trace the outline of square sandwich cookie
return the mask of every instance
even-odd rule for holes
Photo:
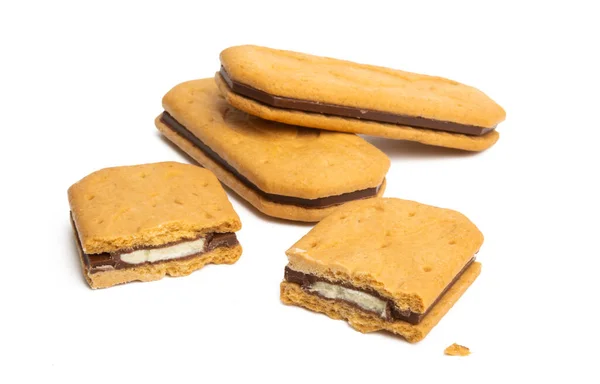
[[[422,75],[398,70],[294,52],[255,46],[236,46],[225,50],[220,54],[221,68],[215,78],[220,90],[230,104],[250,114],[278,122],[328,130],[365,134],[395,139],[403,139],[433,145],[472,151],[481,151],[490,147],[498,140],[499,135],[494,128],[505,119],[505,111],[484,93],[474,88],[445,78]]]
[[[385,176],[391,163],[385,154],[361,138],[353,134],[308,129],[260,119],[238,110],[227,103],[219,93],[213,78],[183,82],[170,90],[163,98],[164,112],[154,120],[157,128],[171,141],[202,165],[215,173],[219,179],[260,211],[271,216],[285,219],[310,222],[319,221],[341,204],[354,200],[381,196],[385,188]]]
[[[218,180],[210,171],[193,165],[170,162],[102,169],[87,176],[70,187],[68,191],[72,223],[77,239],[84,276],[92,288],[104,288],[133,281],[150,281],[160,279],[166,275],[175,276],[187,275],[209,263],[220,264],[231,264],[238,260],[242,251],[235,234],[241,227],[240,221]]]
[[[483,242],[483,236],[474,224],[458,212],[394,198],[380,198],[348,203],[323,220],[286,252],[289,260],[280,288],[281,300],[286,304],[296,305],[325,314],[334,319],[344,319],[355,329],[361,332],[385,330],[401,336],[410,342],[421,341],[447,312],[479,275],[481,264],[475,261],[475,256]]]

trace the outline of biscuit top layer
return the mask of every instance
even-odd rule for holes
[[[422,313],[430,306],[479,249],[483,242],[483,235],[472,222],[458,212],[394,198],[377,198],[347,203],[319,223],[314,228],[287,251],[290,268],[334,281],[348,282],[359,288],[370,288],[393,300],[399,308]]]
[[[156,246],[178,241],[196,238],[204,233],[217,232],[222,233],[238,231],[241,227],[240,221],[218,180],[210,171],[193,165],[170,162],[102,169],[87,176],[69,188],[68,196],[72,214],[84,251],[89,254],[109,252],[135,247]]]
[[[353,134],[314,130],[268,121],[249,115],[230,106],[219,93],[213,78],[186,82],[176,86],[163,97],[164,109],[228,163],[264,192],[307,199],[332,196],[380,186],[391,163],[385,154],[361,138]]]
[[[402,115],[413,116],[490,128],[505,120],[505,111],[485,94],[477,89],[445,78],[423,75],[392,69],[288,51],[278,50],[256,46],[236,46],[224,50],[220,55],[221,63],[232,79],[276,96],[291,98],[386,112]]]

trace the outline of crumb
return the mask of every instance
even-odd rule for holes
[[[455,343],[448,347],[444,350],[444,354],[451,356],[467,356],[470,354],[470,350],[466,347]]]

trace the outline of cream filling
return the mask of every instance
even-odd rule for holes
[[[387,308],[387,302],[364,292],[321,281],[317,281],[309,286],[308,289],[310,292],[319,294],[319,295],[329,299],[337,299],[346,301],[354,304],[367,311],[378,313],[383,318],[387,318],[386,306]]]
[[[201,238],[192,241],[182,242],[168,247],[145,249],[138,250],[128,253],[124,253],[120,255],[121,261],[130,264],[139,264],[147,262],[155,262],[165,260],[175,259],[192,255],[204,251],[205,242],[205,238]]]

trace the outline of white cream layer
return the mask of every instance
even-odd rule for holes
[[[120,255],[122,261],[129,264],[140,264],[146,262],[153,262],[174,259],[189,256],[204,251],[205,242],[205,238],[201,238],[191,241],[183,242],[170,246],[161,248],[157,248],[137,250],[129,253],[125,253]]]
[[[386,318],[386,310],[387,302],[367,293],[320,281],[318,281],[307,287],[310,292],[316,293],[326,298],[343,300],[354,304],[367,311],[378,313],[381,317]]]

